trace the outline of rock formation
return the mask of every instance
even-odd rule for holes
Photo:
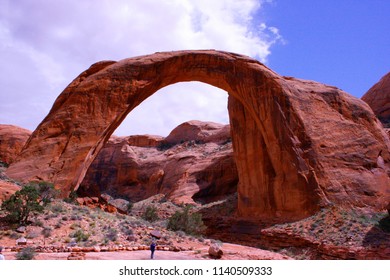
[[[4,181],[0,179],[0,206],[2,202],[6,200],[17,191],[21,189],[21,187],[11,182]]]
[[[0,124],[0,162],[3,162],[7,164],[11,164],[16,158],[22,149],[24,145],[30,136],[32,131],[15,126],[11,125],[6,125]]]
[[[229,108],[234,154],[240,182],[238,186],[238,212],[242,217],[257,218],[274,216],[283,219],[304,217],[329,204],[384,207],[389,195],[390,141],[382,126],[366,103],[336,88],[318,83],[280,76],[256,60],[242,55],[211,50],[198,51],[183,51],[159,53],[116,61],[105,61],[97,63],[81,74],[61,93],[47,116],[34,132],[18,158],[7,170],[8,176],[21,180],[44,180],[54,182],[65,196],[79,187],[88,168],[111,135],[129,113],[143,101],[160,89],[174,83],[188,81],[200,81],[226,90],[229,96]]]
[[[362,98],[365,102],[369,104],[372,109],[377,116],[383,123],[385,126],[390,127],[390,72],[381,78],[379,82],[372,86],[365,94]]]
[[[125,137],[111,137],[92,164],[89,169],[78,191],[79,195],[85,196],[100,197],[103,192],[115,197],[123,197],[134,202],[142,200],[157,194],[165,194],[167,198],[178,203],[208,202],[219,199],[237,191],[238,176],[233,154],[229,125],[223,125],[207,122],[191,121],[182,124],[173,130],[167,138],[145,135]]]

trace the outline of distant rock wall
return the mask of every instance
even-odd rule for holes
[[[10,164],[15,161],[20,152],[30,136],[32,132],[26,129],[11,125],[0,124],[0,161],[5,163]]]
[[[384,124],[386,126],[390,128],[390,72],[384,76],[374,85],[366,92],[362,98],[367,104],[369,104],[372,109],[377,116]]]
[[[98,196],[102,193],[107,193],[113,196],[124,197],[135,202],[160,193],[164,194],[170,199],[178,203],[208,202],[221,198],[237,191],[238,175],[233,156],[229,125],[224,125],[195,121],[189,121],[175,128],[167,138],[147,136],[112,137],[104,147],[91,165],[78,191],[79,194],[87,196]]]

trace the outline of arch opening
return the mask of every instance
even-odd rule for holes
[[[212,86],[202,83],[187,82],[171,85],[157,91],[134,109],[129,114],[116,130],[124,134],[120,137],[112,136],[92,163],[77,191],[80,196],[100,196],[104,193],[114,198],[123,198],[133,202],[137,202],[158,194],[164,194],[169,199],[179,203],[208,203],[223,199],[227,196],[237,192],[238,176],[233,153],[229,121],[227,106],[227,93]],[[170,123],[169,132],[154,133],[157,128],[154,122],[157,117],[162,118],[168,115]],[[131,136],[126,128],[119,130],[124,124],[134,125],[138,121],[139,126]],[[142,119],[131,118],[133,113],[143,112],[147,115],[138,114]],[[150,119],[153,123],[153,128],[145,128]],[[196,113],[187,112],[194,109]],[[184,112],[185,117],[179,116]]]
[[[213,86],[199,82],[177,82],[179,83],[169,85],[157,91],[129,113],[113,134],[117,136],[142,135],[148,134],[166,137],[174,128],[183,123],[192,120],[197,120],[225,124],[229,124],[229,119],[227,107],[227,92]]]

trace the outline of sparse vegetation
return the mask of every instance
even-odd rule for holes
[[[50,227],[46,227],[41,231],[43,232],[41,232],[44,237],[47,238],[51,236],[52,234],[53,229]]]
[[[63,199],[64,201],[64,202],[72,204],[75,204],[76,202],[76,200],[78,196],[76,192],[75,191],[71,191],[68,197],[67,197]]]
[[[148,205],[144,211],[142,215],[142,218],[147,221],[152,222],[154,222],[158,220],[159,218],[157,212],[157,207],[153,205]]]
[[[24,248],[19,252],[16,255],[16,259],[19,260],[30,260],[34,259],[37,254],[35,251],[35,249],[31,247],[28,247]]]
[[[105,237],[109,240],[114,241],[116,241],[118,237],[118,231],[114,228],[109,228],[106,234],[105,233]]]
[[[127,204],[126,210],[127,214],[131,214],[132,210],[134,206],[134,203],[130,202]]]
[[[85,233],[83,229],[79,229],[75,230],[75,231],[71,233],[69,237],[73,238],[77,241],[75,242],[83,242],[88,240],[90,236],[89,234]]]
[[[192,207],[188,205],[182,210],[184,211],[176,211],[169,219],[167,228],[172,230],[175,231],[183,231],[188,234],[194,235],[198,235],[202,233],[205,229],[205,226],[202,220],[202,215],[198,213],[190,213],[191,208]]]

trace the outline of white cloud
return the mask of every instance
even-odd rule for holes
[[[32,129],[36,127],[48,112],[55,99],[66,86],[80,73],[96,61],[110,59],[117,60],[129,57],[163,51],[186,49],[219,49],[248,55],[265,62],[272,45],[281,38],[277,29],[266,25],[256,14],[265,1],[253,0],[219,0],[215,1],[203,0],[196,1],[186,0],[156,1],[150,0],[136,1],[120,0],[116,1],[36,0],[1,0],[0,5],[0,76],[0,123],[9,123]],[[186,120],[177,117],[227,122],[226,100],[228,96],[213,87],[191,83],[169,87],[146,101],[130,115],[120,128],[120,134],[149,133],[166,135],[173,127]],[[150,119],[150,111],[156,112],[156,116]]]

